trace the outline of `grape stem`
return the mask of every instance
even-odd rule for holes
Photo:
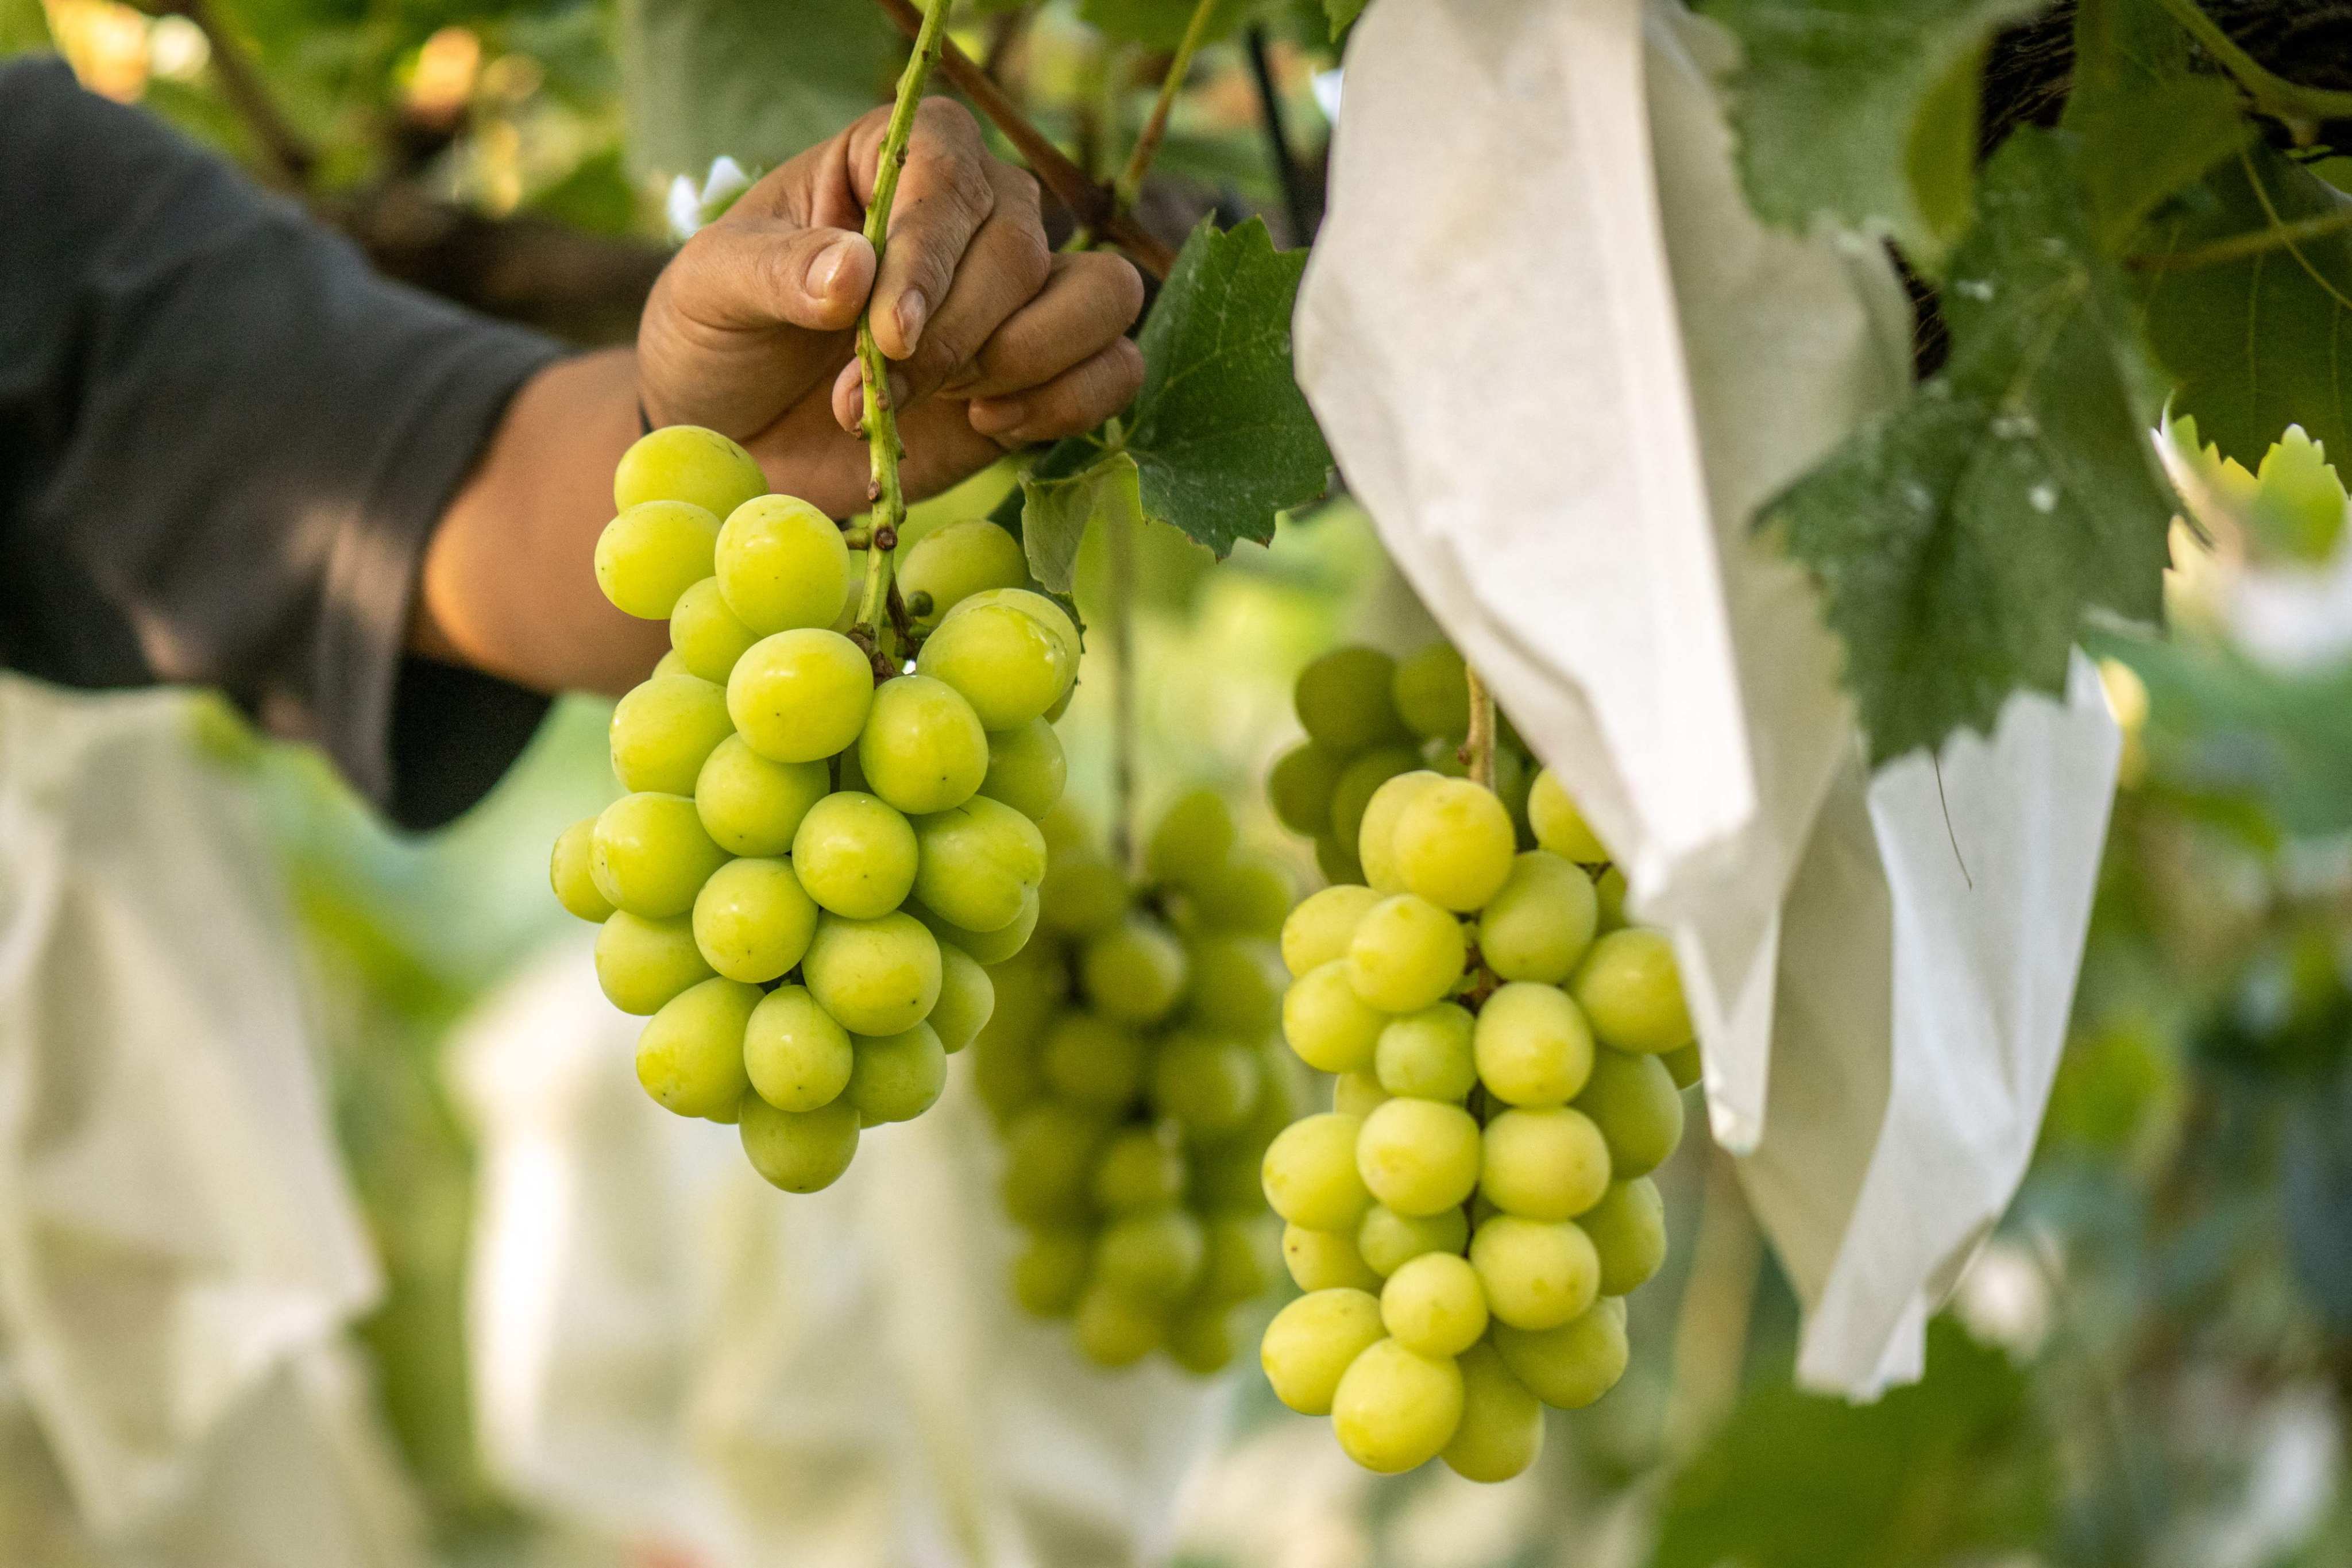
[[[1465,663],[1465,675],[1468,691],[1469,711],[1467,736],[1457,754],[1472,781],[1491,791],[1495,785],[1496,708],[1492,696],[1476,671]]]
[[[904,451],[887,384],[887,366],[873,331],[870,302],[857,322],[856,345],[864,402],[860,426],[869,451],[870,542],[867,552],[867,571],[856,626],[871,639],[876,650],[877,679],[896,670],[889,662],[890,605],[896,550],[907,510],[898,464]],[[897,187],[906,162],[914,121],[930,72],[940,53],[949,0],[927,0],[922,21],[898,85],[878,158],[873,195],[862,229],[873,250],[879,277]]]

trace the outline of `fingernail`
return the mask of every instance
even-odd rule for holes
[[[1016,428],[1025,421],[1026,408],[1020,401],[990,400],[969,404],[969,419],[973,428],[982,435],[994,436],[1005,434]]]
[[[921,289],[909,288],[902,294],[895,310],[895,316],[905,349],[910,353],[918,343],[928,318],[929,303]]]
[[[813,291],[820,296],[829,296],[835,292],[859,241],[857,237],[845,236],[823,250],[811,268],[811,283]]]

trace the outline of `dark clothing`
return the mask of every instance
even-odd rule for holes
[[[431,826],[456,815],[496,780],[543,716],[546,700],[475,673],[404,656],[406,625],[423,546],[517,387],[561,351],[544,338],[483,320],[375,275],[357,250],[151,117],[82,91],[62,63],[36,59],[0,67],[0,664],[58,683],[93,689],[169,682],[219,686],[272,732],[318,743],[356,787],[406,826]]]

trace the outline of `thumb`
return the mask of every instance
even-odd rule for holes
[[[754,331],[785,325],[828,333],[853,327],[877,276],[874,249],[859,232],[824,226],[803,226],[784,216],[771,216],[715,223],[696,235],[672,262],[675,303],[680,311],[709,327]]]

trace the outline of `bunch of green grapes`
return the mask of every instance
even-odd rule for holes
[[[1557,778],[1539,772],[1528,796],[1537,848],[1520,850],[1511,813],[1498,795],[1472,781],[1414,769],[1386,779],[1364,804],[1355,849],[1369,885],[1333,885],[1301,902],[1283,928],[1285,1038],[1307,1065],[1337,1077],[1332,1110],[1297,1121],[1268,1147],[1262,1172],[1267,1201],[1285,1221],[1284,1255],[1302,1294],[1265,1331],[1261,1361],[1277,1396],[1297,1412],[1330,1415],[1343,1450],[1370,1470],[1397,1473],[1437,1457],[1472,1480],[1506,1480],[1533,1463],[1543,1439],[1542,1405],[1578,1408],[1612,1387],[1628,1359],[1623,1297],[1660,1268],[1667,1243],[1659,1193],[1648,1176],[1677,1146],[1696,1047],[1666,938],[1605,915],[1592,872],[1605,855]]]
[[[625,455],[615,477],[616,516],[597,542],[594,571],[606,596],[630,616],[668,619],[673,651],[614,708],[610,732],[613,766],[627,795],[560,836],[551,877],[564,908],[601,925],[594,963],[604,993],[622,1011],[646,1016],[635,1067],[646,1091],[674,1113],[737,1124],[746,1154],[763,1178],[790,1192],[828,1186],[850,1163],[863,1128],[917,1116],[941,1093],[949,1056],[975,1037],[995,1006],[987,966],[1014,956],[1036,923],[1047,858],[1038,822],[1060,798],[1066,763],[1048,717],[1067,701],[1079,656],[1076,628],[1053,601],[1027,590],[1020,544],[986,521],[955,523],[910,549],[904,574],[929,629],[908,674],[845,633],[858,577],[840,526],[809,502],[769,492],[754,459],[717,432],[677,426],[646,435]]]
[[[1133,879],[1069,813],[1058,811],[1046,824],[1051,851],[1037,941],[993,973],[1001,1007],[974,1047],[974,1079],[1004,1135],[1003,1203],[1027,1236],[1012,1279],[1020,1304],[1041,1317],[1070,1317],[1080,1352],[1103,1366],[1126,1366],[1159,1349],[1183,1369],[1205,1375],[1232,1360],[1235,1309],[1262,1293],[1276,1272],[1274,1226],[1258,1189],[1258,1166],[1270,1142],[1297,1112],[1296,1071],[1276,1045],[1284,979],[1276,941],[1294,890],[1279,863],[1234,847],[1234,826],[1222,799],[1203,790],[1179,798],[1150,837],[1142,879]]]

